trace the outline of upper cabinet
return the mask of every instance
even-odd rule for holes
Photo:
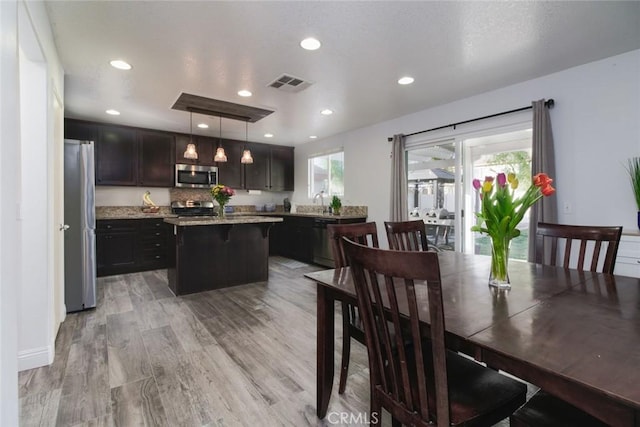
[[[220,144],[224,149],[227,157],[227,162],[219,162],[214,164],[218,167],[218,182],[235,189],[245,189],[245,170],[244,166],[240,161],[243,151],[243,144],[241,141],[231,140],[223,140]],[[215,155],[216,144],[213,151]]]
[[[294,147],[278,146],[271,146],[270,151],[270,191],[294,191]]]
[[[238,189],[274,191],[294,191],[294,148],[290,147],[241,141],[189,135],[69,119],[65,119],[65,139],[95,140],[96,174],[96,185],[109,185],[163,187],[174,187],[175,163],[217,166],[219,183]],[[189,143],[195,144],[199,159],[185,159],[184,154]],[[219,144],[224,148],[228,162],[214,162],[213,158]],[[250,149],[254,160],[253,164],[242,164],[240,160],[245,147]]]
[[[167,187],[172,187],[174,184],[174,169],[175,162],[174,149],[175,139],[173,135],[168,133],[149,131],[137,131],[139,148],[138,151],[139,156],[138,161],[138,184],[142,186]]]
[[[270,188],[269,170],[270,158],[270,153],[269,146],[265,144],[255,143],[245,143],[246,149],[250,149],[253,159],[253,163],[244,165],[245,167],[245,188],[249,190],[269,190]]]
[[[98,137],[95,145],[96,169],[96,184],[101,185],[112,185],[135,186],[138,182],[138,143],[135,131],[131,129],[117,126],[112,126],[102,125],[98,127]]]
[[[213,138],[200,136],[193,136],[182,134],[176,135],[175,154],[176,163],[183,164],[190,164],[208,166],[214,166],[213,157],[215,153],[215,149],[213,147]],[[194,144],[198,155],[198,159],[190,159],[183,157],[189,143]]]
[[[273,191],[294,191],[294,149],[291,147],[272,145],[255,143],[247,143],[246,148],[251,150],[254,163],[245,165],[245,188],[249,189]]]

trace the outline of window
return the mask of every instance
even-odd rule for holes
[[[326,196],[333,195],[344,196],[344,183],[343,179],[344,171],[344,151],[322,155],[309,158],[309,197],[312,198],[323,190]]]

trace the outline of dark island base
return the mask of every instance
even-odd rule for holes
[[[169,286],[176,295],[182,295],[222,288],[243,284],[268,280],[269,230],[271,223],[249,223],[245,224],[230,224],[177,227],[175,263],[175,267],[168,269]]]

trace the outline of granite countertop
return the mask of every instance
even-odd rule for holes
[[[252,215],[225,215],[225,217],[210,216],[196,217],[181,217],[165,218],[164,221],[170,224],[178,226],[188,226],[211,225],[240,224],[267,223],[283,222],[282,218]]]
[[[142,212],[142,208],[138,206],[98,206],[96,209],[96,220],[102,220],[125,219],[141,219],[164,218],[177,218],[178,216],[172,213],[170,206],[161,206],[157,213],[146,213]],[[300,212],[294,213],[279,211],[267,212],[243,211],[234,213],[229,213],[225,216],[229,218],[252,217],[282,217],[286,216],[299,217],[346,219],[366,218],[368,214],[357,211],[340,215],[324,214],[317,212]]]
[[[142,212],[142,208],[138,206],[98,206],[95,208],[96,220],[125,219],[149,219],[158,218],[177,217],[177,215],[172,214],[170,206],[161,206],[157,213],[148,213]]]
[[[327,213],[323,214],[319,213],[311,213],[313,212],[305,213],[276,212],[258,212],[254,213],[251,213],[251,215],[266,216],[280,216],[303,217],[320,218],[337,219],[335,220],[344,219],[348,219],[367,218],[367,214],[341,215],[335,215]]]

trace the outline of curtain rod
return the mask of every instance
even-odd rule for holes
[[[429,132],[444,129],[450,127],[456,128],[456,126],[490,118],[496,117],[509,114],[518,112],[528,110],[533,108],[532,104],[531,106],[524,107],[494,114],[480,117],[446,125],[411,133],[404,136],[407,137]],[[544,103],[547,108],[552,108],[555,104],[554,99],[549,99]],[[393,137],[389,137],[388,140],[390,143],[393,139]]]

